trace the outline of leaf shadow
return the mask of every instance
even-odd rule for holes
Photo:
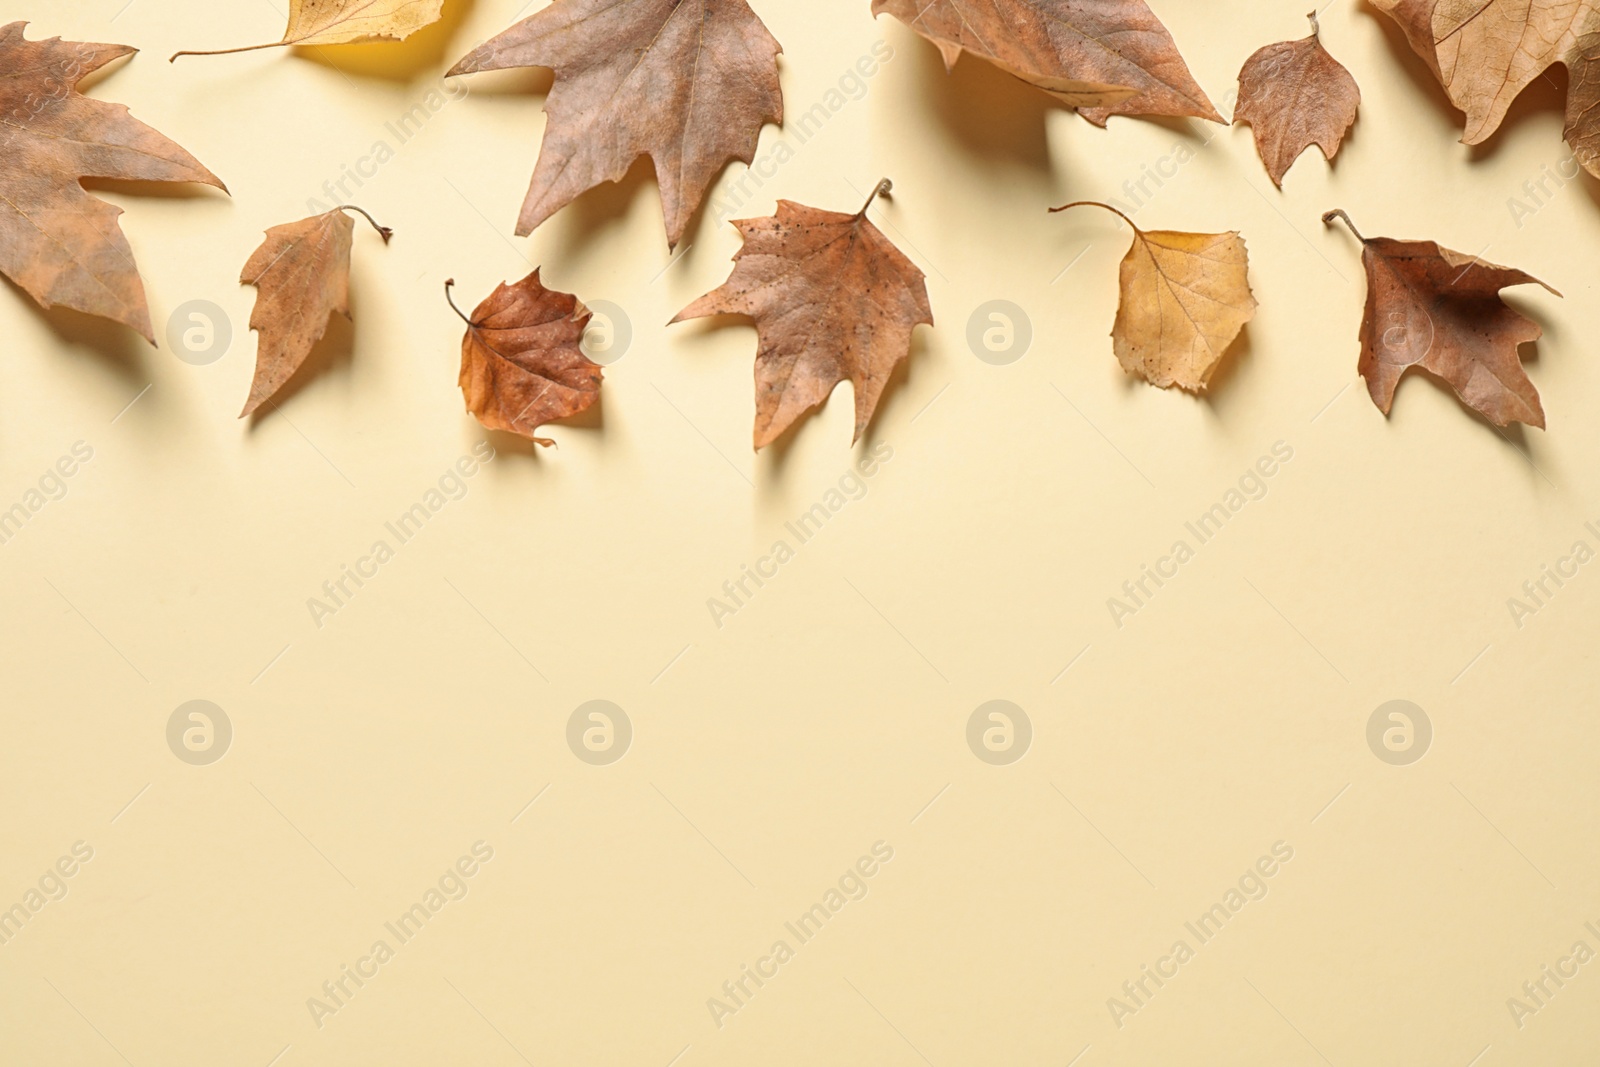
[[[528,96],[547,97],[554,86],[554,70],[542,67],[527,67],[474,73],[453,77],[449,81],[462,82],[468,86],[468,95],[491,98]]]
[[[60,306],[43,308],[27,293],[7,278],[6,285],[52,332],[61,343],[74,349],[87,351],[129,384],[143,385],[151,379],[146,355],[153,347],[133,329],[115,321]]]
[[[1242,375],[1253,369],[1254,342],[1251,330],[1253,323],[1247,323],[1226,350],[1208,385],[1207,390],[1195,398],[1220,419],[1225,419],[1224,409],[1232,404],[1230,385]]]
[[[1552,484],[1537,461],[1539,450],[1534,442],[1538,439],[1529,432],[1529,427],[1517,421],[1502,428],[1471,406],[1457,394],[1448,381],[1425,368],[1418,366],[1408,369],[1400,384],[1402,390],[1407,379],[1416,378],[1425,381],[1437,391],[1452,400],[1475,423],[1520,454],[1529,466],[1529,482]],[[1536,363],[1539,357],[1537,342],[1528,342],[1519,347],[1519,354],[1525,364]],[[1547,409],[1546,420],[1548,426],[1550,415]],[[1391,420],[1394,416],[1392,412],[1385,420]]]
[[[75,85],[75,91],[81,94],[85,94],[103,81],[112,76],[138,56],[142,50],[137,50],[131,55],[115,59],[105,65],[83,76]]]
[[[322,338],[313,347],[307,358],[277,393],[249,417],[249,427],[251,434],[281,406],[300,394],[313,384],[327,380],[348,384],[354,366],[355,332],[354,320],[355,306],[352,300],[352,318],[339,314],[330,315],[327,329]]]
[[[518,457],[527,462],[543,463],[546,453],[561,451],[559,440],[554,447],[546,447],[521,434],[484,427],[480,426],[482,439],[490,444],[499,456],[509,455]],[[549,437],[548,430],[565,428],[588,434],[603,435],[605,427],[603,392],[587,410],[571,416],[546,423],[533,432],[536,436]]]
[[[964,55],[949,72],[937,49],[917,36],[900,47],[908,49],[921,96],[963,147],[977,158],[989,161],[1000,159],[1048,173],[1051,163],[1047,133],[1047,116],[1053,112],[1071,110],[1040,90],[978,58]]]
[[[1448,94],[1431,68],[1414,50],[1400,26],[1368,0],[1362,0],[1361,6],[1369,16],[1377,22],[1389,46],[1410,79],[1450,127],[1460,129],[1463,124],[1463,114],[1451,101]]]
[[[446,0],[440,20],[424,28],[402,41],[378,41],[337,45],[295,46],[291,49],[295,55],[315,64],[327,67],[343,74],[403,83],[413,82],[419,77],[444,65],[447,56],[454,53],[452,42],[475,6],[477,0]]]
[[[1493,158],[1511,138],[1507,132],[1539,115],[1552,113],[1562,118],[1564,126],[1568,89],[1566,67],[1558,66],[1546,71],[1515,98],[1495,133],[1486,141],[1469,147],[1469,159],[1475,163]]]
[[[557,250],[549,258],[577,258],[587,248],[595,243],[601,233],[610,228],[621,226],[635,203],[655,182],[655,168],[649,157],[637,158],[620,181],[602,183],[584,193],[545,223],[540,229],[550,228]],[[664,248],[666,243],[663,230],[661,241]]]
[[[931,337],[934,331],[932,327],[920,326],[913,329],[908,357],[898,362],[891,372],[873,416],[857,445],[857,450],[868,449],[882,441],[887,410],[904,401],[920,367],[931,357]]]
[[[914,364],[928,356],[931,330],[913,329],[908,357],[898,362],[890,374],[875,410],[859,441],[852,443],[852,453],[858,455],[881,442],[887,411],[906,390],[912,380]],[[770,472],[771,478],[762,477],[762,488],[775,487],[776,482],[782,479],[803,428],[817,421],[817,416],[831,403],[844,401],[840,399],[844,382],[839,382],[821,403],[810,409],[758,454],[758,465],[764,473]],[[849,402],[852,426],[854,422],[855,402],[854,388],[852,385]]]
[[[193,182],[170,182],[101,178],[81,178],[80,183],[87,192],[103,192],[152,199],[181,200],[207,200],[225,204],[230,198],[230,193],[206,184]]]

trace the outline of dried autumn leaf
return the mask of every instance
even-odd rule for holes
[[[514,285],[502,283],[469,317],[455,309],[468,327],[463,339],[459,382],[469,411],[487,428],[519,434],[549,448],[556,442],[534,435],[543,424],[588,410],[598,399],[604,371],[584,355],[579,346],[592,315],[573,295],[546,289],[537,270]],[[446,281],[447,298],[455,281]]]
[[[1359,370],[1377,407],[1388,416],[1400,378],[1415,365],[1445,380],[1465,404],[1502,428],[1516,421],[1543,429],[1545,417],[1540,398],[1522,365],[1519,346],[1542,337],[1541,326],[1504,304],[1499,294],[1506,287],[1535,283],[1560,296],[1553,288],[1520,270],[1505,268],[1446,249],[1436,243],[1362,237],[1343,210],[1324,215],[1325,224],[1341,218],[1362,243],[1368,286]]]
[[[299,369],[326,332],[330,315],[337,313],[349,318],[349,277],[354,224],[346,210],[359,211],[388,243],[393,231],[379,225],[366,212],[348,205],[297,222],[273,227],[243,269],[240,281],[258,288],[258,298],[249,324],[260,334],[256,369],[248,399],[240,418],[250,416],[277,393]]]
[[[1165,27],[1142,0],[952,0],[873,0],[873,15],[888,13],[937,45],[949,69],[963,51],[976,55],[1078,107],[1090,122],[1103,126],[1110,115],[1190,116],[1223,121],[1192,76]]]
[[[720,314],[743,314],[754,318],[760,342],[755,367],[757,410],[753,439],[757,450],[775,441],[806,412],[826,400],[840,381],[852,381],[855,397],[855,440],[859,440],[872,418],[894,367],[909,356],[911,336],[917,324],[934,325],[923,273],[868,220],[867,211],[877,197],[890,191],[890,182],[883,181],[860,213],[851,216],[779,200],[775,217],[734,222],[745,239],[728,282],[675,316],[673,323]]]
[[[1373,0],[1402,27],[1412,45],[1438,75],[1452,102],[1468,116],[1463,142],[1472,146],[1486,141],[1497,131],[1514,100],[1535,80],[1557,65],[1566,65],[1569,73],[1565,136],[1581,166],[1600,177],[1600,8],[1587,0]]]
[[[1436,77],[1443,81],[1439,68],[1432,30],[1433,7],[1438,0],[1371,0],[1373,6],[1387,14],[1398,24],[1416,53],[1425,61]]]
[[[1248,283],[1248,259],[1245,244],[1238,233],[1200,234],[1166,231],[1143,232],[1125,214],[1106,204],[1082,202],[1051,210],[1058,212],[1081,206],[1101,207],[1119,216],[1133,231],[1135,239],[1120,268],[1121,299],[1112,334],[1116,356],[1126,372],[1164,388],[1177,387],[1193,393],[1203,393],[1226,353],[1258,308]]]
[[[85,178],[202,183],[227,191],[222,182],[174,142],[130,116],[126,107],[80,96],[75,87],[83,78],[117,59],[138,51],[128,46],[25,39],[26,22],[14,22],[0,29],[0,160],[0,271],[46,308],[62,306],[125,324],[155,343],[144,290],[129,244],[115,222],[122,210],[89,195],[79,182]]]
[[[601,183],[619,181],[639,157],[650,156],[656,172],[670,246],[677,247],[716,176],[732,159],[752,163],[763,123],[782,123],[783,105],[776,66],[781,47],[744,0],[560,0],[475,49],[450,70],[448,75],[530,66],[552,68],[556,78],[546,104],[547,128],[531,186],[518,220],[516,234],[525,237],[557,211]]]
[[[222,55],[279,47],[347,44],[375,39],[402,40],[440,18],[443,0],[289,0],[289,22],[281,41],[243,47],[210,51],[181,51],[174,54],[172,60],[182,55]]]
[[[1350,72],[1333,58],[1322,45],[1316,12],[1309,14],[1313,34],[1304,40],[1275,44],[1258,50],[1246,63],[1239,76],[1240,89],[1235,121],[1251,124],[1258,151],[1275,185],[1281,188],[1283,177],[1298,157],[1315,143],[1330,162],[1334,159],[1348,130],[1354,124],[1360,103],[1360,90]]]

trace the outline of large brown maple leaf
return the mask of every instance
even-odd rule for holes
[[[676,247],[718,173],[733,159],[752,163],[763,123],[782,123],[783,104],[776,66],[781,47],[744,0],[560,0],[478,47],[454,66],[448,75],[529,66],[552,68],[556,78],[546,104],[547,127],[533,179],[517,224],[517,234],[525,237],[557,211],[600,183],[620,180],[639,157],[650,156],[656,169],[669,243]]]
[[[155,343],[144,290],[127,241],[116,224],[121,209],[89,195],[79,182],[86,178],[202,183],[226,190],[222,182],[177,144],[130,116],[127,107],[81,96],[75,88],[84,77],[137,49],[119,45],[24,39],[25,21],[0,27],[0,270],[45,308],[61,306],[123,323]]]
[[[1474,145],[1486,141],[1497,131],[1515,98],[1531,83],[1559,63],[1567,66],[1569,73],[1565,136],[1581,166],[1600,177],[1600,7],[1590,0],[1372,0],[1376,6],[1396,20],[1414,48],[1435,71],[1453,103],[1467,114],[1463,143]]]
[[[1191,116],[1223,121],[1190,72],[1167,30],[1143,0],[873,0],[873,15],[889,13],[938,46],[949,68],[964,50],[985,59],[1076,106],[1088,120],[1103,127],[1109,115]]]
[[[745,241],[728,282],[676,315],[672,323],[721,314],[742,314],[755,319],[760,342],[755,369],[757,405],[754,440],[757,450],[775,441],[806,412],[826,400],[840,381],[851,380],[855,393],[855,440],[865,432],[895,366],[909,356],[911,336],[917,324],[934,325],[923,273],[867,219],[873,199],[891,189],[885,180],[859,214],[842,214],[779,200],[775,217],[735,221]]]

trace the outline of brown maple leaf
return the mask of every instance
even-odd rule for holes
[[[1313,34],[1300,41],[1280,43],[1262,48],[1249,58],[1239,76],[1239,99],[1234,121],[1251,124],[1258,151],[1275,185],[1281,188],[1283,177],[1299,156],[1315,143],[1330,162],[1334,159],[1348,130],[1354,124],[1360,103],[1360,90],[1350,72],[1333,58],[1322,45],[1316,12],[1309,14]]]
[[[962,52],[970,52],[1063,99],[1096,125],[1104,126],[1109,115],[1193,116],[1220,122],[1224,121],[1192,76],[1165,27],[1142,0],[873,0],[873,15],[890,14],[938,46],[949,69]]]
[[[25,39],[25,21],[0,27],[0,270],[44,307],[62,306],[125,324],[155,343],[145,293],[130,247],[116,222],[123,210],[89,195],[80,183],[85,178],[202,183],[227,191],[222,182],[177,144],[132,117],[126,107],[84,97],[75,90],[80,80],[115,60],[138,51],[128,46]]]
[[[288,24],[282,40],[258,45],[210,51],[179,51],[170,58],[174,61],[180,55],[222,55],[279,47],[345,44],[376,39],[402,40],[440,18],[443,0],[290,0]]]
[[[1600,177],[1600,7],[1586,0],[1372,0],[1376,6],[1396,20],[1415,49],[1439,77],[1452,102],[1467,114],[1463,143],[1476,146],[1497,132],[1515,98],[1553,66],[1566,65],[1569,75],[1565,136],[1581,166]]]
[[[1519,270],[1502,267],[1446,249],[1436,243],[1363,237],[1342,210],[1324,215],[1326,225],[1340,218],[1363,245],[1363,261],[1368,278],[1368,296],[1361,330],[1362,346],[1359,369],[1378,408],[1388,416],[1400,378],[1415,365],[1446,381],[1464,403],[1502,428],[1516,421],[1544,429],[1545,417],[1540,398],[1522,365],[1518,347],[1542,337],[1542,327],[1506,305],[1498,295],[1506,287],[1535,283],[1560,296],[1543,282]]]
[[[866,214],[876,198],[891,191],[889,181],[881,182],[859,214],[841,214],[780,200],[774,217],[736,221],[744,241],[728,281],[681,312],[672,323],[721,314],[741,314],[754,318],[760,342],[755,367],[757,410],[753,439],[757,450],[773,442],[809,410],[825,401],[839,383],[848,379],[854,386],[856,419],[854,439],[858,441],[869,424],[894,367],[908,357],[912,332],[918,324],[934,325],[923,273],[871,223]]]
[[[1125,372],[1165,388],[1175,387],[1202,394],[1231,346],[1258,309],[1249,286],[1247,249],[1239,233],[1201,234],[1166,231],[1142,231],[1121,211],[1102,203],[1080,202],[1051,210],[1058,212],[1081,206],[1101,207],[1120,217],[1133,230],[1134,240],[1120,268],[1121,300],[1112,333],[1116,355]]]
[[[347,211],[356,211],[365,216],[387,244],[393,234],[360,208],[345,204],[326,213],[268,229],[264,243],[253,253],[242,271],[240,281],[258,288],[258,297],[249,325],[260,334],[255,375],[241,419],[254,413],[287,383],[325,334],[331,314],[338,313],[350,318],[349,283],[354,224]]]
[[[445,282],[447,299],[468,327],[463,339],[459,381],[469,410],[485,427],[522,435],[547,448],[556,442],[534,435],[543,424],[583,412],[598,400],[604,370],[585,356],[579,346],[592,315],[573,295],[545,288],[538,269],[514,285],[503,283],[467,317],[449,298],[454,279]]]
[[[448,71],[449,75],[530,66],[552,68],[556,78],[546,104],[547,127],[533,179],[516,228],[525,237],[556,212],[596,185],[620,180],[639,157],[650,156],[656,172],[670,246],[679,244],[714,179],[732,159],[752,163],[763,123],[782,123],[783,104],[776,66],[781,47],[744,0],[560,0],[475,49]]]

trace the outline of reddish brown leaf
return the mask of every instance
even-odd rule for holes
[[[949,68],[963,51],[977,55],[1076,106],[1092,123],[1103,126],[1110,115],[1192,116],[1223,121],[1192,76],[1165,27],[1142,0],[926,0],[873,0],[873,15],[890,14],[938,46]]]
[[[503,283],[468,317],[456,310],[469,326],[463,339],[460,383],[470,412],[491,429],[519,434],[549,448],[554,441],[534,435],[543,424],[583,412],[598,400],[604,371],[584,355],[579,346],[592,315],[573,295],[546,289],[537,270],[513,286]],[[446,282],[446,293],[454,284],[453,280]]]
[[[675,323],[718,314],[742,314],[754,318],[760,342],[755,367],[757,410],[753,440],[757,450],[773,442],[809,410],[825,401],[840,381],[853,382],[856,408],[855,440],[859,440],[870,421],[894,367],[908,357],[912,332],[918,324],[934,325],[923,273],[866,218],[871,198],[861,212],[851,216],[780,200],[775,217],[734,222],[745,239],[728,282],[693,303],[671,321]],[[873,199],[890,190],[887,180],[874,192]]]
[[[1539,395],[1522,367],[1519,346],[1542,337],[1542,327],[1504,304],[1499,294],[1506,287],[1535,283],[1560,296],[1553,288],[1520,270],[1501,267],[1443,248],[1436,243],[1362,237],[1342,210],[1324,215],[1325,224],[1341,218],[1362,242],[1368,288],[1359,367],[1375,403],[1386,416],[1390,412],[1398,382],[1410,367],[1421,367],[1446,381],[1465,404],[1502,428],[1516,421],[1544,429],[1545,417]]]
[[[1304,40],[1270,45],[1253,54],[1241,70],[1239,100],[1234,121],[1251,124],[1259,153],[1275,185],[1281,188],[1284,175],[1301,154],[1315,143],[1331,162],[1356,118],[1360,102],[1360,89],[1348,70],[1336,61],[1322,45],[1316,12],[1311,13],[1312,35]]]
[[[354,224],[346,210],[362,210],[346,206],[296,222],[271,228],[242,271],[240,282],[258,287],[258,298],[249,325],[260,334],[256,368],[249,396],[240,418],[253,414],[288,382],[325,334],[330,316],[336,312],[350,318],[349,283]],[[387,243],[393,232],[379,225],[362,211]]]
[[[23,21],[0,28],[0,235],[0,270],[44,307],[63,306],[125,324],[155,343],[144,290],[129,244],[115,222],[122,210],[87,194],[79,180],[86,178],[202,183],[226,190],[221,181],[173,141],[131,117],[126,107],[80,96],[75,86],[89,74],[137,50],[126,46],[67,42],[60,39],[26,41]]]
[[[752,163],[763,123],[782,123],[783,107],[776,58],[782,49],[744,0],[560,0],[484,44],[457,63],[449,75],[536,65],[554,70],[555,82],[546,104],[547,127],[536,170],[517,225],[517,235],[527,235],[557,211],[597,185],[620,180],[640,156],[651,156],[658,180],[669,243],[676,247],[718,173],[733,159]]]

